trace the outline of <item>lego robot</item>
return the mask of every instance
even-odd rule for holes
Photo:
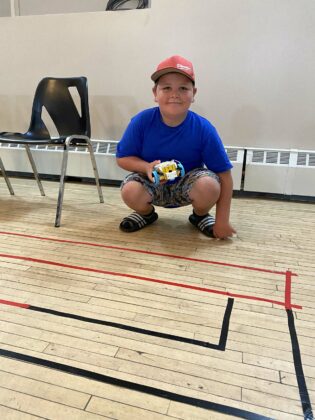
[[[170,160],[172,161],[168,161],[162,162],[154,167],[152,174],[153,179],[155,184],[159,184],[160,182],[165,180],[169,183],[175,182],[174,181],[178,178],[183,177],[185,174],[185,170],[183,166],[180,162],[175,160]]]

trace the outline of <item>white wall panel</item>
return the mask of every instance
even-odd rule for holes
[[[315,57],[315,1],[310,0],[152,0],[150,9],[118,12],[97,12],[50,15],[0,17],[0,47],[2,64],[0,82],[0,130],[24,130],[28,124],[31,104],[36,85],[41,78],[49,75],[58,76],[87,75],[89,82],[93,137],[101,139],[119,139],[132,116],[144,108],[154,106],[150,76],[159,61],[174,53],[186,56],[194,62],[196,72],[198,93],[192,109],[209,119],[217,128],[225,144],[230,146],[314,149]]]

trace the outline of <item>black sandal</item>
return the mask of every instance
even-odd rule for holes
[[[215,218],[209,214],[207,214],[203,216],[199,216],[194,213],[196,212],[193,212],[189,217],[189,221],[195,226],[204,234],[209,237],[215,237],[213,233],[213,226],[215,223]]]
[[[133,232],[141,229],[153,223],[154,222],[158,219],[158,214],[156,213],[154,207],[152,211],[149,215],[143,216],[136,212],[134,212],[128,216],[124,218],[120,224],[119,228],[125,232]]]

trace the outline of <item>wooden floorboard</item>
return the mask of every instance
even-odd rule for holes
[[[311,419],[312,403],[315,399],[315,330],[313,301],[315,296],[315,237],[315,204],[251,198],[233,199],[231,219],[239,234],[231,240],[219,241],[204,236],[188,223],[189,207],[177,209],[158,209],[159,222],[141,231],[126,235],[118,229],[119,222],[128,212],[116,187],[103,186],[105,204],[99,204],[95,186],[81,183],[67,183],[60,229],[54,227],[58,183],[45,181],[46,197],[41,197],[33,180],[12,178],[15,196],[9,196],[4,180],[0,180],[0,419],[124,419],[128,420],[257,418],[288,419]]]

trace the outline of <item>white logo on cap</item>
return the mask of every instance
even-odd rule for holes
[[[189,71],[191,70],[190,67],[182,65],[183,64],[178,64],[176,65],[178,69],[180,69],[184,71]]]

